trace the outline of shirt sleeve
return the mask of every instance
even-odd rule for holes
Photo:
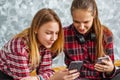
[[[13,80],[18,80],[22,78],[23,77],[29,76],[30,70],[29,72],[28,63],[28,53],[26,49],[24,41],[21,39],[20,39],[16,38],[18,39],[13,39],[6,44],[1,51],[1,60],[2,64],[1,66],[3,70],[2,71],[11,76],[15,79]]]
[[[113,74],[107,75],[107,74],[95,71],[94,66],[94,64],[90,64],[87,60],[87,62],[88,63],[84,64],[84,68],[86,68],[89,70],[87,72],[83,72],[87,75],[91,75],[89,76],[86,77],[92,77],[92,76],[92,75],[96,75],[97,76],[93,76],[94,77],[100,76],[104,78],[112,78],[115,74],[116,70],[115,67],[112,73]],[[104,46],[105,54],[109,56],[114,63],[114,57],[113,44],[113,36],[111,35],[109,36],[107,35],[103,37],[105,38],[104,41]],[[84,70],[85,70],[86,69],[84,69]]]
[[[84,76],[90,78],[100,77],[98,76],[105,78],[112,78],[115,74],[116,70],[115,67],[112,73],[113,74],[107,75],[105,74],[107,73],[102,73],[95,70],[94,68],[94,64],[92,63],[90,63],[89,59],[86,59],[85,61],[86,63],[82,66],[84,66],[81,72],[82,73],[81,76],[84,75],[82,76],[86,75]],[[113,37],[111,34],[110,36],[106,35],[104,41],[104,46],[105,54],[109,56],[114,63],[114,58],[113,45]],[[87,58],[90,58],[87,56],[86,54]]]
[[[112,35],[110,36],[105,36],[105,41],[104,45],[105,47],[106,55],[109,55],[111,59],[113,62],[114,64],[114,57],[113,44],[113,36]],[[116,68],[114,66],[114,70],[110,73],[112,74],[107,75],[109,74],[103,73],[103,77],[106,78],[107,77],[111,78],[115,75],[116,71]]]
[[[54,73],[54,71],[52,69],[52,57],[50,52],[49,51],[45,51],[44,54],[45,55],[42,55],[41,63],[40,64],[37,70],[37,74],[43,78],[43,80],[49,80],[49,79]]]

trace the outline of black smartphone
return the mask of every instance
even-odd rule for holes
[[[72,61],[69,66],[68,69],[70,70],[77,69],[79,72],[83,64],[83,61]]]
[[[109,58],[108,56],[104,56],[106,57],[101,57],[97,59],[97,63],[101,64],[105,64],[101,61],[103,60],[107,60],[108,62]]]

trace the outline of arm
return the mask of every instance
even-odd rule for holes
[[[50,52],[46,50],[46,51],[42,53],[45,55],[42,55],[41,62],[37,70],[37,74],[46,80],[48,80],[54,73],[54,71],[52,69],[52,59],[51,52]]]
[[[109,36],[105,36],[105,44],[104,44],[106,52],[106,55],[109,55],[110,59],[108,63],[106,62],[105,62],[107,66],[108,70],[107,69],[105,73],[103,73],[103,77],[113,77],[116,71],[115,67],[113,63],[114,63],[114,57],[113,44],[113,35],[112,34]],[[112,68],[112,66],[113,66],[113,67]],[[110,73],[112,74],[109,74]]]
[[[108,67],[108,68],[105,73],[105,74],[111,72],[114,73],[115,69],[114,71],[114,64],[113,66],[114,59],[113,46],[113,36],[111,32],[109,31],[110,32],[105,32],[103,40],[105,42],[103,44],[105,52],[105,55],[108,55],[110,58],[109,62],[107,62],[109,63],[105,65]],[[102,72],[100,71],[97,72],[102,73],[103,71]],[[89,56],[90,58],[94,56]],[[89,60],[89,59],[88,58],[88,60]],[[87,65],[86,66],[87,68]],[[89,65],[88,66],[89,68]],[[94,68],[94,67],[93,66],[93,68]],[[92,68],[91,67],[91,69],[92,69]],[[112,72],[112,71],[113,71],[114,72]],[[104,76],[103,75],[103,77],[104,77]]]
[[[51,53],[47,51],[47,53],[46,51],[42,57],[40,65],[37,71],[38,75],[44,79],[42,80],[59,80],[57,79],[62,80],[71,80],[72,78],[72,80],[78,77],[79,76],[79,72],[76,71],[78,70],[72,70],[68,71],[67,69],[58,71],[59,72],[54,72],[51,68],[52,64],[52,60]]]
[[[14,39],[10,41],[4,46],[5,47],[1,50],[1,54],[5,56],[3,56],[1,57],[3,61],[1,61],[6,63],[3,63],[3,71],[7,74],[11,76],[16,80],[21,79],[23,77],[29,76],[29,71],[30,73],[28,66],[28,53],[25,48],[25,46],[22,40],[20,39]]]
[[[113,35],[107,36],[106,34],[104,37],[104,47],[106,55],[109,55],[109,60],[107,61],[102,60],[104,61],[102,61],[105,65],[96,64],[95,66],[97,71],[102,72],[103,72],[103,76],[104,78],[109,77],[110,78],[114,76],[116,71],[115,67],[113,63],[114,63],[114,59],[113,46]],[[99,68],[96,67],[100,66],[99,67]],[[103,69],[104,67],[104,71]],[[101,68],[101,69],[100,70],[100,68]]]

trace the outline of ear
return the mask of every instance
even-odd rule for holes
[[[36,29],[35,29],[34,32],[36,35],[38,30]]]
[[[37,30],[35,30],[34,33],[37,34]]]
[[[34,33],[37,34],[36,30]]]

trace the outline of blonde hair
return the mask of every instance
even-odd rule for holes
[[[63,51],[64,38],[63,33],[62,25],[60,20],[56,13],[52,10],[47,8],[42,8],[44,9],[39,10],[34,17],[32,21],[31,26],[20,33],[15,37],[24,37],[28,35],[29,36],[29,40],[28,45],[30,54],[29,54],[30,56],[30,60],[29,58],[32,67],[37,66],[38,66],[40,62],[41,57],[39,53],[37,39],[35,31],[37,30],[44,24],[51,21],[56,21],[59,25],[59,29],[58,38],[55,42],[50,49],[51,51],[51,52],[59,54],[57,53],[61,53],[59,52]]]
[[[104,29],[105,29],[109,31],[110,33],[110,30],[108,30],[109,29],[104,26],[102,26],[100,21],[98,17],[98,11],[97,6],[95,0],[73,0],[71,8],[71,15],[73,11],[77,9],[80,9],[91,10],[92,16],[94,16],[92,28],[94,29],[96,37],[96,58],[100,57],[105,55],[103,44],[103,35]]]

